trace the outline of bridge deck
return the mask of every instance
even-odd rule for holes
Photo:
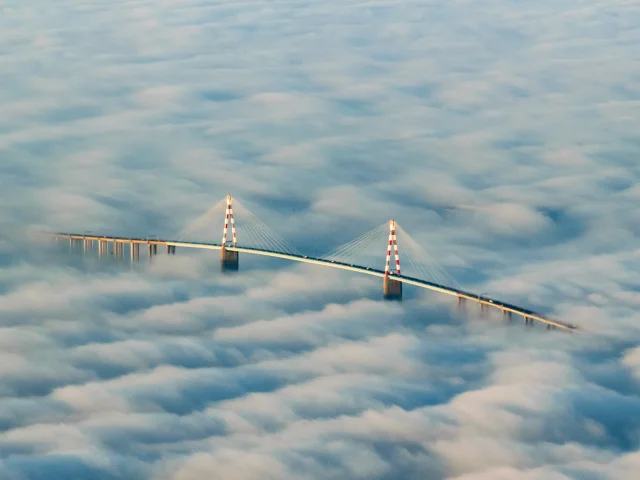
[[[505,312],[514,313],[550,326],[568,331],[577,331],[578,326],[549,318],[537,312],[491,298],[416,278],[398,275],[393,275],[393,279],[400,282],[454,296],[488,306],[497,308]],[[177,247],[188,248],[218,250],[222,248],[222,244],[208,243],[184,242],[152,238],[137,238],[55,232],[47,234],[59,238],[95,241],[136,244],[164,245]],[[305,263],[319,265],[351,271],[384,278],[384,271],[356,265],[349,264],[302,255],[291,254],[245,247],[231,247],[227,246],[225,250],[285,259]]]

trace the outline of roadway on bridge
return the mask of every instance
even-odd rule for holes
[[[459,299],[472,301],[484,305],[497,308],[506,313],[520,315],[527,319],[537,321],[551,327],[569,331],[577,331],[577,326],[549,318],[537,312],[491,298],[416,278],[394,274],[392,274],[393,279],[400,282],[458,297]],[[340,269],[383,278],[385,275],[384,271],[358,265],[349,264],[325,259],[255,248],[225,246],[226,251],[235,251],[248,254],[266,256]],[[48,234],[58,238],[119,243],[162,245],[185,248],[217,250],[222,249],[222,244],[177,241],[151,238],[137,238],[78,234],[72,233],[56,232]]]

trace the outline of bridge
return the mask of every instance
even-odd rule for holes
[[[535,322],[545,325],[549,329],[559,329],[571,332],[579,331],[575,324],[564,322],[531,310],[484,295],[463,290],[433,259],[428,266],[420,258],[421,249],[411,237],[393,220],[388,222],[322,256],[310,256],[302,254],[253,215],[249,210],[227,194],[227,197],[177,235],[175,239],[139,238],[96,234],[92,233],[47,232],[48,236],[54,237],[58,242],[67,241],[71,247],[82,247],[85,252],[96,249],[99,256],[114,255],[118,258],[125,258],[125,249],[129,250],[131,262],[139,261],[141,244],[146,248],[149,260],[158,254],[158,246],[165,247],[167,255],[175,255],[177,248],[219,250],[222,271],[239,270],[239,253],[279,258],[287,260],[345,270],[382,278],[384,299],[401,301],[403,284],[425,289],[456,297],[458,303],[473,302],[479,305],[481,310],[494,309],[501,311],[503,316],[510,321],[513,315],[521,316],[525,325],[531,325]],[[380,247],[381,233],[386,237],[386,261],[384,270],[358,263],[348,258],[372,245]],[[198,227],[211,231],[209,223],[210,218],[224,219],[222,242],[190,241],[186,238]],[[398,232],[405,236],[408,261],[421,276],[401,274],[398,240]],[[241,206],[244,228],[248,239],[245,246],[238,243],[234,205]],[[216,216],[216,212],[224,208],[224,216]],[[394,257],[393,264],[391,258],[392,249]],[[232,233],[229,239],[229,227]],[[449,285],[444,284],[449,279]]]

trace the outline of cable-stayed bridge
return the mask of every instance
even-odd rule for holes
[[[59,242],[68,240],[71,247],[82,247],[86,253],[96,249],[99,256],[113,255],[124,259],[126,248],[132,263],[140,259],[140,246],[146,247],[149,260],[158,254],[158,246],[164,246],[168,255],[176,254],[176,248],[219,250],[222,271],[238,270],[240,253],[273,257],[356,272],[382,278],[384,299],[401,300],[403,283],[457,297],[457,303],[476,302],[483,311],[490,308],[500,310],[509,322],[514,314],[521,317],[525,325],[544,324],[549,329],[561,329],[567,331],[578,331],[577,325],[556,320],[537,312],[495,299],[483,294],[476,294],[465,290],[398,224],[393,220],[386,222],[361,236],[325,254],[318,256],[304,255],[260,220],[247,207],[228,195],[206,213],[192,222],[177,235],[166,238],[137,238],[86,233],[53,232],[48,234]],[[222,237],[219,243],[210,241],[212,233],[222,231]],[[381,264],[382,247],[386,247],[386,259],[383,269],[374,267]],[[403,265],[401,270],[400,251],[402,251]]]

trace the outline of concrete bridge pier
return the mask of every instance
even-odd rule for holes
[[[166,247],[166,251],[167,255],[174,255],[175,253],[176,247],[171,245],[167,245]]]
[[[389,275],[385,275],[383,282],[383,298],[386,300],[402,300],[402,282],[392,279]]]
[[[466,299],[460,296],[457,296],[456,303],[456,308],[458,312],[462,313],[466,311]]]
[[[131,262],[134,263],[139,261],[140,249],[140,244],[138,243],[131,243],[130,246],[130,250]]]
[[[220,250],[221,272],[230,271],[239,271],[239,252],[235,251],[229,251],[223,246]]]

